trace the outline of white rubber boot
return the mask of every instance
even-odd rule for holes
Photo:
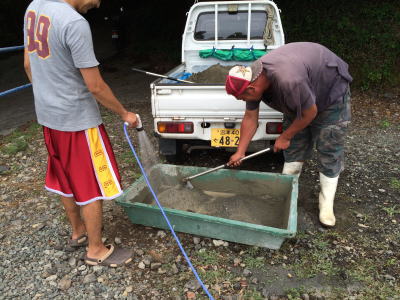
[[[299,178],[304,162],[285,162],[284,165],[282,172],[282,174],[291,175],[297,175],[297,178]]]
[[[333,208],[335,195],[339,176],[332,178],[330,178],[321,173],[320,172],[320,177],[321,191],[319,195],[319,220],[323,225],[331,227],[335,226],[336,219],[335,218]]]

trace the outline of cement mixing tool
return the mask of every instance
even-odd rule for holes
[[[212,169],[193,175],[189,177],[183,178],[182,181],[188,188],[193,189],[193,186],[190,181],[191,180],[198,177],[218,170],[224,168],[228,166],[227,162],[226,164],[221,165]],[[249,155],[245,157],[240,160],[241,162],[259,155],[263,153],[267,152],[271,150],[271,148],[267,148]]]

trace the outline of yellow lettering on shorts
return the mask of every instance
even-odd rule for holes
[[[120,193],[121,189],[111,165],[104,145],[102,139],[100,132],[98,128],[91,128],[86,130],[86,134],[88,142],[90,149],[91,157],[97,179],[104,197],[112,197]]]

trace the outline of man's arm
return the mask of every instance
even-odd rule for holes
[[[274,152],[287,149],[289,147],[291,139],[300,131],[309,125],[315,118],[317,114],[318,110],[315,104],[307,109],[302,111],[302,118],[300,119],[296,118],[288,128],[279,136],[275,142],[274,148]]]
[[[118,114],[124,122],[128,122],[130,125],[130,127],[137,127],[137,119],[136,114],[127,111],[115,96],[109,86],[105,82],[102,77],[98,68],[99,67],[93,67],[91,68],[81,68],[80,71],[87,86],[89,90],[93,95],[97,101],[107,108]]]
[[[29,55],[27,50],[25,47],[24,52],[24,65],[25,71],[27,75],[30,82],[32,82],[32,77],[30,63]]]
[[[242,121],[240,133],[240,140],[238,148],[235,154],[232,155],[228,163],[229,166],[239,166],[241,163],[240,159],[244,157],[249,144],[255,133],[257,129],[258,125],[259,108],[253,110],[246,110]]]

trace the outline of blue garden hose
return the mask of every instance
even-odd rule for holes
[[[12,52],[20,50],[23,50],[24,48],[23,44],[22,46],[6,47],[0,48],[0,53]]]
[[[192,264],[184,249],[169,220],[152,187],[147,176],[145,171],[135,150],[133,146],[127,131],[127,123],[124,123],[124,130],[126,138],[134,156],[140,168],[144,178],[157,204],[160,209],[162,214],[166,221],[170,230],[174,237],[180,249],[196,278],[207,295],[209,299],[214,300],[213,296],[209,292],[200,278],[196,270]]]
[[[3,92],[0,92],[0,97],[2,97],[13,93],[30,87],[33,85],[31,84],[25,84],[25,85],[14,88]]]

